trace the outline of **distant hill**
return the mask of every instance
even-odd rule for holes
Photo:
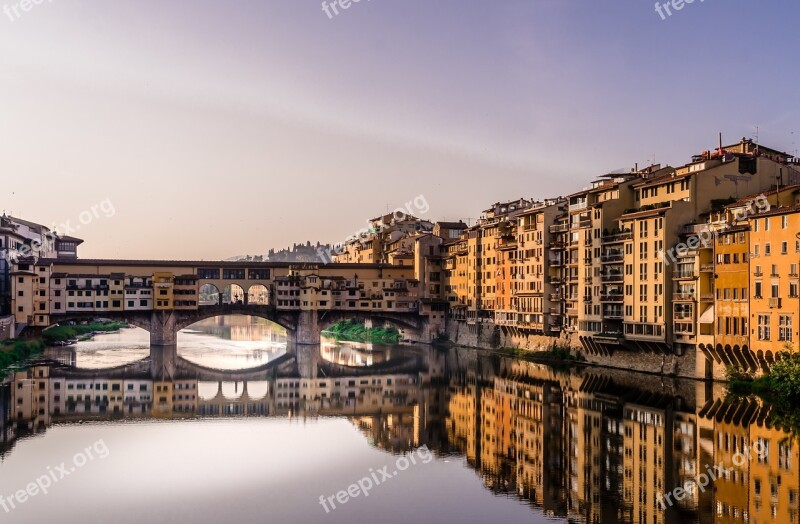
[[[247,261],[260,262],[264,261],[275,262],[295,262],[300,263],[305,262],[312,263],[317,262],[321,263],[329,261],[324,258],[326,253],[330,253],[332,247],[328,244],[322,244],[318,242],[314,245],[310,241],[305,244],[294,244],[293,246],[278,250],[272,249],[265,255],[242,255],[229,258],[227,261]]]

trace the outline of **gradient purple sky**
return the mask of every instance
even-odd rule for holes
[[[694,153],[715,146],[720,130],[728,143],[759,132],[760,143],[793,152],[800,147],[800,71],[796,66],[798,1],[697,0],[663,21],[649,0],[459,0],[364,0],[330,20],[321,9],[320,0],[152,1],[55,0],[37,5],[14,21],[0,12],[0,203],[7,212],[46,224],[77,221],[81,212],[110,197],[117,214],[82,226],[82,257],[218,259],[308,240],[339,241],[364,226],[366,220],[424,194],[430,206],[429,219],[475,218],[492,202],[520,197],[542,198],[577,191],[600,173],[653,161],[681,165]]]

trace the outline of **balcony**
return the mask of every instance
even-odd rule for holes
[[[563,297],[560,293],[556,293],[554,294],[550,294],[549,297],[550,301],[554,302],[558,302],[563,301]]]
[[[562,279],[559,277],[551,277],[550,280],[550,284],[558,286],[557,285],[562,285]]]
[[[623,242],[632,239],[632,231],[628,230],[623,231],[619,231],[604,235],[603,234],[602,241],[605,244],[610,244]]]
[[[702,293],[700,296],[700,301],[703,302],[714,302],[715,298],[714,294],[712,293]]]
[[[592,303],[593,299],[592,295],[585,295],[583,299],[585,303]]]
[[[715,267],[713,263],[708,263],[710,264],[702,264],[700,267],[700,271],[703,272],[714,272],[714,267]]]
[[[560,233],[569,231],[570,227],[571,226],[567,223],[568,224],[555,224],[550,226],[549,231],[552,233]]]
[[[608,252],[601,257],[601,262],[604,264],[615,263],[622,262],[624,258],[624,253],[620,251],[618,252]]]
[[[682,280],[695,279],[699,276],[692,268],[687,270],[679,270],[673,273],[673,280]]]
[[[586,200],[582,200],[570,205],[569,207],[569,211],[572,212],[579,211],[587,209],[588,205],[588,201]]]
[[[606,294],[600,296],[600,301],[604,303],[618,303],[624,301],[624,295],[620,293],[621,294]]]
[[[604,309],[603,314],[603,318],[607,320],[623,320],[623,309],[616,309],[612,308],[610,309]]]
[[[606,274],[602,276],[602,282],[606,283],[609,282],[623,282],[625,276],[621,273],[614,273],[612,274]]]
[[[566,314],[569,316],[577,316],[578,314],[578,309],[576,308],[569,308],[566,310]]]
[[[680,236],[698,236],[705,233],[709,230],[709,225],[704,223],[705,224],[692,224],[684,225],[679,231]]]
[[[688,301],[692,301],[696,300],[694,292],[677,292],[673,294],[673,301],[681,301],[683,302]]]
[[[774,309],[783,307],[782,306],[782,299],[780,298],[769,298],[768,301],[768,305],[770,309]]]

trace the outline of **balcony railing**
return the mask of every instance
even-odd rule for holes
[[[603,235],[602,239],[603,243],[614,243],[621,242],[632,239],[632,231],[621,231],[619,232],[612,233],[605,235]]]
[[[617,274],[606,274],[602,276],[602,282],[622,282],[624,279],[624,275],[621,273]]]
[[[550,294],[549,297],[550,301],[557,302],[559,302],[563,300],[563,296],[561,294],[555,293],[557,294]]]
[[[694,301],[695,299],[695,293],[691,292],[677,292],[673,294],[673,300],[680,301]]]
[[[610,263],[619,262],[623,261],[624,257],[624,252],[609,252],[601,256],[601,263]]]
[[[600,301],[603,302],[611,302],[613,303],[620,302],[624,301],[624,295],[622,294],[606,294],[600,296]]]
[[[700,267],[700,271],[703,272],[713,272],[714,270],[714,266],[713,262],[708,264],[702,264]]]
[[[693,270],[680,270],[673,273],[673,279],[692,279],[697,278],[698,274]]]
[[[578,203],[572,204],[568,207],[570,212],[584,210],[582,209],[587,209],[588,205],[588,201],[584,200],[585,201],[579,201]]]
[[[552,233],[558,233],[565,232],[569,231],[571,225],[567,224],[555,224],[550,226],[549,231]]]

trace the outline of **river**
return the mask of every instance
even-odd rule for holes
[[[147,333],[133,328],[48,352],[44,361],[10,379],[0,391],[0,521],[12,523],[156,523],[373,522],[390,523],[579,522],[596,523],[709,522],[789,522],[797,517],[800,454],[796,440],[768,425],[768,409],[753,401],[726,401],[720,386],[619,371],[586,368],[560,369],[462,348],[436,349],[425,346],[386,346],[325,341],[318,347],[288,347],[282,328],[251,317],[224,317],[205,321],[179,333],[177,351],[150,348]]]

